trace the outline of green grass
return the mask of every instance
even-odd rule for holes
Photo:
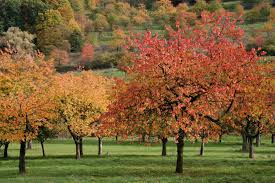
[[[256,159],[252,160],[246,157],[249,156],[240,152],[240,137],[226,137],[222,144],[212,142],[206,145],[205,157],[198,156],[199,148],[199,143],[187,143],[184,150],[184,173],[180,175],[175,174],[176,149],[174,144],[171,139],[168,145],[168,157],[160,157],[161,148],[161,144],[153,144],[149,146],[130,141],[117,143],[112,139],[105,140],[103,148],[104,152],[103,157],[97,157],[97,141],[93,138],[85,139],[84,144],[84,151],[85,157],[80,160],[74,160],[74,145],[72,140],[50,140],[45,145],[47,156],[45,159],[41,158],[41,150],[39,144],[33,143],[33,149],[27,151],[27,174],[24,176],[19,176],[17,171],[18,161],[19,144],[11,144],[9,151],[10,156],[10,160],[0,160],[0,182],[6,183],[13,182],[28,182],[33,183],[37,182],[42,183],[47,182],[108,182],[169,182],[173,183],[178,182],[198,183],[205,182],[215,182],[219,183],[224,182],[236,182],[255,183],[260,182],[267,183],[271,183],[275,182],[275,146],[270,144],[270,139],[264,138],[262,147],[256,148]]]
[[[251,29],[255,30],[253,29],[259,29],[263,28],[263,27],[266,22],[257,22],[259,23],[249,24],[243,24],[239,26],[244,29],[245,33],[250,33]]]
[[[104,31],[100,34],[99,32],[89,32],[86,38],[87,38],[88,41],[94,45],[99,46],[104,46],[112,44],[113,38],[112,31]],[[165,31],[163,26],[156,24],[152,25],[150,26],[152,27],[147,28],[143,26],[136,26],[130,29],[126,28],[124,28],[125,34],[128,35],[133,32],[136,33],[143,33],[147,31],[148,29],[152,31],[152,33],[156,34],[156,33],[160,35],[164,35]]]
[[[93,70],[95,73],[109,78],[117,78],[124,79],[126,77],[126,73],[116,68],[112,68],[108,69],[103,69]]]
[[[223,8],[225,8],[225,9],[230,11],[234,11],[237,4],[241,2],[238,0],[235,1],[223,1],[222,6],[223,4]]]

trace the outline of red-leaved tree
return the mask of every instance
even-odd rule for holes
[[[84,45],[82,49],[81,56],[81,61],[80,65],[84,66],[86,63],[87,65],[87,63],[92,61],[94,57],[94,50],[93,45],[92,45],[88,43],[84,44]]]
[[[183,173],[183,148],[185,139],[187,136],[191,138],[196,136],[201,133],[201,121],[204,125],[208,123],[221,124],[223,118],[232,112],[235,102],[241,102],[235,98],[240,95],[242,91],[255,85],[257,77],[265,77],[255,50],[247,52],[241,40],[244,34],[243,30],[237,27],[237,21],[234,16],[228,13],[219,14],[202,12],[201,19],[196,21],[195,26],[190,26],[185,20],[182,26],[176,21],[176,29],[168,28],[168,36],[164,37],[153,35],[150,31],[142,35],[135,35],[129,40],[128,47],[132,54],[132,65],[127,69],[131,79],[125,84],[119,83],[119,86],[125,86],[125,89],[118,93],[114,102],[110,107],[110,117],[108,121],[109,126],[113,124],[118,129],[128,133],[140,126],[146,125],[156,114],[164,120],[152,120],[154,125],[154,129],[162,130],[162,125],[167,125],[170,131],[175,134],[177,146],[177,158],[176,173]]]

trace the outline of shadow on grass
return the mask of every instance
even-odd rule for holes
[[[126,156],[116,156],[99,158],[95,156],[90,156],[79,161],[75,160],[67,161],[55,161],[64,159],[73,158],[72,156],[54,156],[53,159],[44,159],[50,161],[38,162],[27,161],[27,177],[69,177],[73,176],[78,177],[88,177],[92,176],[97,177],[140,177],[149,176],[154,178],[174,176],[175,162],[175,158],[163,158],[154,156],[140,155],[128,155]],[[275,161],[249,161],[248,159],[244,160],[217,160],[205,159],[201,158],[200,161],[193,159],[184,159],[184,172],[182,176],[188,176],[192,177],[203,176],[208,176],[212,177],[217,176],[226,176],[239,175],[246,167],[256,171],[258,167],[264,174],[269,175],[275,172],[270,170],[269,167]],[[3,178],[17,177],[17,167],[14,168],[0,171],[0,177]]]
[[[131,158],[137,157],[141,158],[152,157],[162,157],[159,155],[104,155],[100,156],[96,155],[85,155],[79,160],[92,158],[95,159],[102,159],[118,157]],[[70,159],[75,160],[75,155],[50,155],[45,157],[39,156],[30,156],[25,158],[28,160],[44,160],[53,159],[51,160],[58,159]],[[18,157],[17,157],[11,156],[13,157],[9,157],[8,160],[18,160]],[[7,160],[5,159],[1,157],[0,160]],[[175,157],[172,155],[168,156],[166,157]]]

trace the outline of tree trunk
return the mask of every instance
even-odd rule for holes
[[[116,142],[118,141],[118,135],[115,136]]]
[[[44,141],[40,141],[41,146],[42,150],[42,152],[44,159],[46,157],[44,147]]]
[[[203,156],[204,154],[204,139],[202,139],[201,144],[200,152],[200,156]]]
[[[5,142],[4,145],[4,159],[8,159],[8,152],[9,142]]]
[[[29,140],[27,145],[27,149],[32,149],[32,140]]]
[[[249,139],[249,158],[254,158],[255,157],[254,153],[253,140],[254,140],[251,136]]]
[[[272,133],[272,139],[271,143],[274,144],[275,140],[275,133]]]
[[[219,137],[219,143],[222,143],[222,134],[220,134]]]
[[[146,134],[144,132],[142,135],[142,142],[144,143],[145,142]]]
[[[167,141],[168,143],[168,138],[162,138],[162,156],[166,156],[167,154],[166,147]]]
[[[25,174],[26,170],[25,160],[26,146],[26,141],[21,141],[20,144],[20,148],[19,163],[19,173],[21,174]]]
[[[242,132],[242,137],[243,141],[242,146],[242,152],[247,152],[248,148],[248,143],[247,139],[248,139],[246,135],[243,133]]]
[[[256,146],[259,147],[260,147],[261,141],[261,137],[259,133],[256,138]]]
[[[177,158],[176,169],[176,173],[183,173],[183,155],[184,139],[184,133],[182,129],[180,129],[179,132],[177,140]]]
[[[83,157],[83,138],[80,138],[80,144],[79,142],[80,148],[80,156]]]
[[[76,158],[77,160],[81,159],[80,150],[80,146],[79,142],[75,142],[76,150]]]
[[[70,126],[67,126],[68,129],[71,135],[72,136],[75,143],[76,155],[76,159],[78,159],[76,160],[81,159],[80,146],[80,141],[81,137],[77,136],[71,131]]]
[[[98,137],[98,156],[102,156],[102,138],[100,137]]]

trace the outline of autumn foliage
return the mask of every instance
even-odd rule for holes
[[[81,52],[81,64],[79,65],[83,66],[88,62],[92,61],[94,57],[94,50],[93,45],[92,45],[88,43],[84,44],[84,45]]]
[[[69,55],[66,51],[57,49],[53,49],[50,54],[50,56],[54,61],[55,66],[60,67],[65,65],[69,63]]]
[[[273,64],[261,57],[267,53],[260,48],[248,50],[243,43],[245,33],[239,26],[241,21],[235,17],[241,17],[244,11],[242,5],[237,5],[235,14],[224,12],[219,1],[213,1],[209,4],[199,0],[191,10],[185,3],[174,7],[169,0],[156,1],[151,15],[144,6],[134,10],[127,2],[90,0],[85,2],[62,0],[47,0],[51,8],[37,14],[37,23],[33,28],[37,34],[36,46],[47,54],[48,61],[43,55],[34,51],[33,36],[16,28],[9,29],[1,40],[3,49],[0,53],[0,143],[20,142],[19,173],[25,173],[25,164],[26,142],[38,138],[42,143],[49,135],[49,130],[68,131],[75,143],[76,159],[83,157],[83,137],[97,137],[99,141],[99,155],[102,154],[102,138],[108,136],[119,136],[125,139],[129,137],[156,137],[162,141],[162,155],[166,156],[166,144],[169,137],[174,137],[177,147],[177,156],[176,173],[183,173],[183,147],[186,139],[192,141],[201,140],[200,156],[204,155],[205,144],[210,140],[217,140],[224,133],[231,131],[243,137],[243,151],[249,150],[249,157],[254,159],[253,140],[260,135],[274,132],[273,99]],[[101,54],[99,58],[109,58],[114,50],[117,57],[111,59],[127,72],[127,78],[123,80],[115,79],[114,82],[91,71],[82,71],[94,58],[95,47],[89,43],[82,45],[82,38],[91,36],[82,32],[99,31],[99,39],[106,35],[101,32],[112,29],[112,40],[107,47],[107,55]],[[269,46],[265,50],[273,50],[273,31],[274,13],[267,4],[261,4],[245,14],[247,21],[261,21],[249,16],[256,12],[266,14],[264,18],[269,20],[260,31],[263,35],[253,34],[249,40],[252,46]],[[164,34],[159,35],[151,32],[129,34],[120,27],[130,27],[131,18],[135,25],[146,26],[153,21],[150,15],[160,24],[166,24]],[[69,51],[80,52],[79,71],[57,74],[54,68],[66,65],[69,61]],[[87,7],[96,14],[88,18],[84,13]],[[204,12],[205,9],[218,13]],[[96,59],[103,63],[105,59]],[[69,3],[75,4],[73,9]],[[176,19],[175,24],[169,24]],[[265,13],[265,8],[269,13]]]
[[[22,57],[18,59],[12,59],[10,54],[0,53],[0,95],[1,98],[0,103],[0,117],[1,121],[0,130],[0,134],[1,140],[12,142],[13,141],[19,141],[21,144],[19,169],[21,173],[25,173],[25,149],[26,141],[36,138],[39,131],[39,127],[44,123],[49,122],[55,114],[53,110],[55,105],[50,88],[51,84],[52,76],[54,72],[53,65],[49,60],[49,62],[45,61],[42,55],[38,55],[34,58],[26,58]]]
[[[67,127],[75,142],[76,148],[76,158],[79,159],[81,155],[81,142],[83,137],[88,136],[96,135],[97,136],[102,136],[105,134],[101,134],[99,117],[107,110],[107,106],[109,102],[108,94],[110,85],[110,82],[106,79],[100,76],[95,75],[90,71],[84,71],[80,73],[69,73],[57,76],[56,81],[56,90],[57,92],[56,99],[58,103],[57,110],[59,114],[57,120],[59,121]]]
[[[121,89],[117,96],[115,101],[110,107],[111,115],[116,127],[120,126],[119,130],[124,129],[125,135],[134,132],[141,127],[146,126],[147,129],[149,123],[155,131],[161,130],[163,126],[171,130],[175,135],[178,148],[177,172],[182,173],[182,149],[185,137],[193,138],[202,132],[202,130],[214,124],[219,125],[222,119],[225,115],[230,116],[239,108],[236,104],[242,104],[238,97],[247,97],[246,103],[253,106],[255,101],[248,100],[248,98],[255,98],[254,90],[268,91],[270,86],[270,81],[264,76],[265,71],[263,66],[259,62],[260,58],[256,55],[256,50],[247,51],[241,41],[244,34],[243,30],[237,27],[237,21],[232,14],[226,13],[221,15],[203,12],[200,20],[197,20],[195,26],[190,26],[186,23],[180,26],[179,22],[176,22],[176,29],[168,28],[168,38],[164,38],[160,36],[148,32],[142,36],[135,34],[128,44],[129,50],[134,50],[132,57],[133,64],[128,69],[128,73],[132,76],[130,81],[126,83],[120,81],[118,85]],[[262,110],[270,108],[264,102],[263,97],[267,96],[267,93],[258,93],[261,104]],[[257,115],[256,111],[251,111],[249,106],[245,106],[244,109],[249,110],[249,114]],[[233,114],[240,116],[244,114],[239,111]],[[265,84],[259,85],[261,80],[266,80]],[[263,116],[270,119],[269,113]],[[112,119],[107,122],[112,124]],[[210,133],[205,137],[209,138]]]

